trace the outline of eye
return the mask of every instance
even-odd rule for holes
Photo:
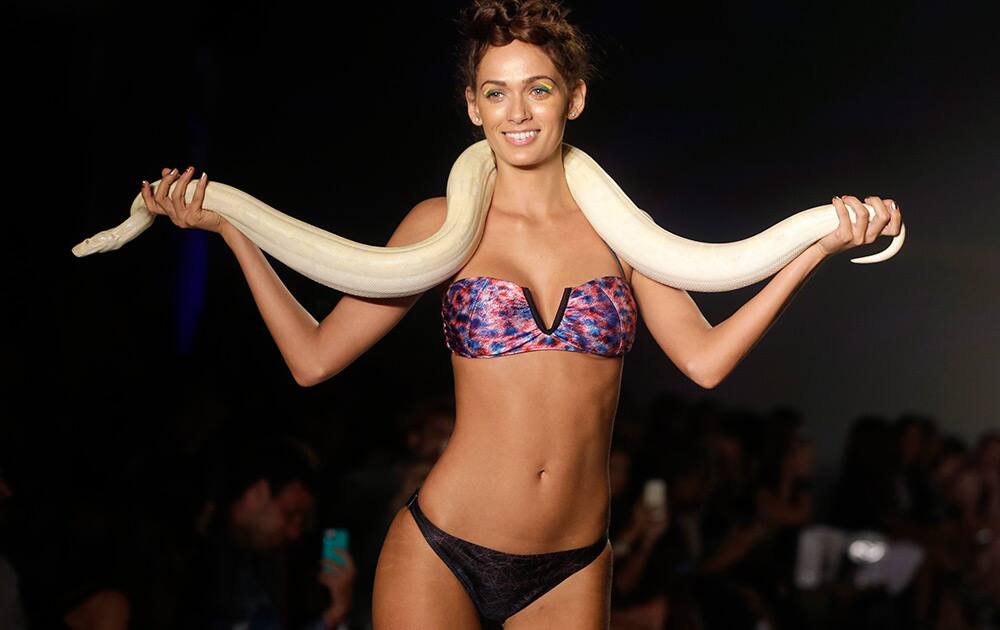
[[[490,98],[495,95],[499,95],[501,93],[497,90],[493,89],[488,91],[485,96],[488,98]]]
[[[551,93],[551,91],[543,86],[537,86],[531,89],[534,94],[536,90],[540,92],[542,94],[547,94]]]

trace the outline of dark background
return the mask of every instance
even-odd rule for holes
[[[347,3],[320,9],[309,3],[233,2],[207,3],[28,3],[5,9],[8,160],[4,293],[7,403],[0,447],[0,466],[21,491],[105,487],[168,454],[192,453],[226,429],[251,433],[277,427],[307,437],[343,469],[358,463],[383,435],[388,418],[415,397],[453,387],[436,300],[426,295],[391,333],[339,376],[310,390],[296,386],[258,312],[236,260],[217,235],[178,229],[164,219],[119,251],[77,259],[69,251],[77,242],[123,221],[143,179],[158,180],[161,166],[193,166],[296,217],[362,243],[382,245],[413,204],[443,194],[451,163],[474,138],[452,80],[455,2]],[[571,4],[572,18],[596,39],[600,78],[591,83],[586,112],[568,126],[565,140],[592,155],[662,227],[688,238],[719,243],[750,237],[794,213],[842,195],[894,197],[902,208],[909,235],[901,252],[881,265],[852,265],[848,259],[882,250],[890,239],[828,259],[745,360],[712,392],[701,390],[673,367],[643,326],[625,365],[621,412],[641,416],[653,395],[665,391],[762,409],[781,403],[799,406],[820,449],[820,474],[835,468],[845,429],[857,414],[919,412],[969,439],[999,424],[995,411],[1000,259],[995,250],[1000,152],[998,47],[985,4],[736,2],[695,7],[622,1]],[[341,295],[273,262],[295,297],[320,320]],[[711,323],[720,323],[764,286],[763,282],[730,293],[692,293]]]

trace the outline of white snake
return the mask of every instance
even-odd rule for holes
[[[434,287],[458,272],[473,255],[482,236],[495,185],[496,167],[493,151],[485,139],[468,147],[453,164],[447,184],[447,215],[439,231],[420,242],[400,247],[372,246],[349,240],[286,215],[236,188],[214,181],[206,185],[203,206],[221,215],[260,248],[293,269],[319,283],[351,295],[380,298],[413,295]],[[704,243],[679,237],[658,226],[649,214],[637,208],[611,177],[582,150],[563,143],[564,169],[571,194],[595,230],[622,259],[651,279],[676,288],[706,292],[721,292],[741,288],[773,275],[805,249],[837,228],[840,220],[832,203],[801,211],[752,237],[731,243]],[[156,215],[146,209],[141,193],[132,202],[129,218],[117,227],[100,232],[76,245],[72,251],[77,257],[117,249],[150,227]],[[885,251],[850,261],[863,264],[887,260],[900,249],[906,236],[904,224]],[[189,182],[184,198],[191,203],[197,182]],[[871,219],[876,215],[873,207],[864,203]],[[852,208],[847,207],[852,223],[858,220]]]

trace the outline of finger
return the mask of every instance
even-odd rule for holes
[[[843,199],[839,197],[833,197],[833,204],[836,210],[840,222],[836,231],[843,237],[848,238],[852,236],[852,223],[845,203]]]
[[[854,210],[856,218],[853,224],[853,237],[852,241],[856,246],[864,243],[865,232],[869,222],[868,210],[856,197],[845,195],[842,198],[849,207]]]
[[[165,168],[161,170],[161,179],[159,184],[155,187],[154,194],[154,198],[159,202],[167,198],[169,191],[170,184],[175,178],[177,174],[175,169],[169,170]]]
[[[142,180],[141,193],[145,206],[151,213],[159,215],[164,215],[165,213],[153,199],[151,187],[146,180]]]
[[[865,243],[872,243],[881,233],[890,220],[890,214],[883,200],[877,196],[870,196],[864,200],[875,209],[876,216],[870,222],[865,235]]]
[[[194,171],[193,167],[189,166],[182,173],[178,179],[171,196],[176,211],[180,220],[186,224],[188,223],[188,211],[187,204],[185,199],[186,195],[187,186]]]
[[[207,177],[207,173],[203,172],[197,184],[190,208],[192,212],[197,212],[203,209],[201,205],[204,199],[205,191],[208,182]]]
[[[154,200],[160,205],[175,224],[178,222],[174,206],[167,195],[170,189],[170,185],[175,179],[177,175],[176,169],[173,169],[164,175],[153,196]]]
[[[895,201],[891,199],[886,199],[885,202],[890,213],[890,220],[889,225],[885,228],[884,233],[889,236],[897,236],[900,232],[900,225],[902,221],[901,217],[901,213]]]

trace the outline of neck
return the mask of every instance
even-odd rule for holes
[[[562,146],[542,163],[524,167],[512,165],[501,160],[497,160],[497,173],[492,205],[496,207],[529,220],[546,221],[563,214],[569,209],[576,209],[576,204],[567,185],[562,157]]]

